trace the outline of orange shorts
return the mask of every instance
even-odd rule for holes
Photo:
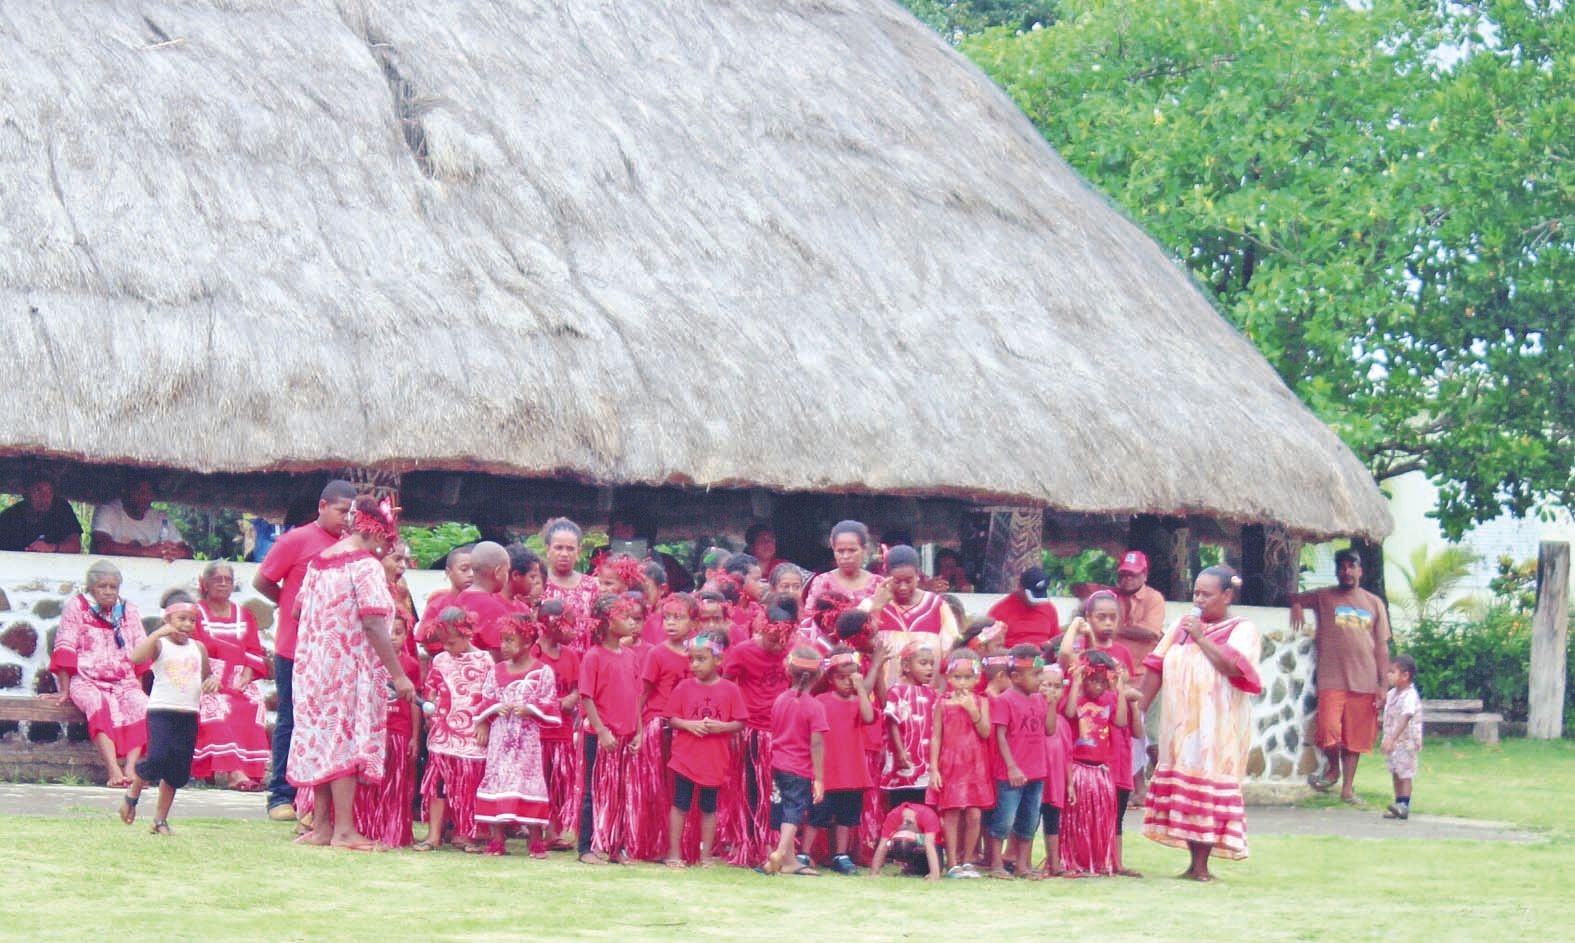
[[[1338,746],[1348,751],[1360,754],[1370,753],[1376,741],[1378,729],[1378,711],[1373,694],[1329,689],[1318,691],[1316,734],[1319,747],[1326,750]]]

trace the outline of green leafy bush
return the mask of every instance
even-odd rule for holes
[[[1485,709],[1523,719],[1527,710],[1531,632],[1531,616],[1515,607],[1496,601],[1476,620],[1448,619],[1425,619],[1397,640],[1397,653],[1408,654],[1418,662],[1418,688],[1426,699],[1482,699]]]

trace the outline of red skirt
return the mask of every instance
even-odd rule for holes
[[[430,804],[433,799],[445,799],[447,819],[452,822],[457,839],[467,842],[474,841],[478,836],[476,818],[476,791],[485,772],[485,758],[461,757],[449,754],[429,752],[427,765],[421,786],[422,796],[421,814],[424,821],[431,822]]]
[[[1117,857],[1116,831],[1117,797],[1111,773],[1107,766],[1072,762],[1068,802],[1062,813],[1060,832],[1061,865],[1063,870],[1077,873],[1113,874],[1118,866]]]
[[[389,847],[405,847],[413,842],[413,803],[415,792],[415,760],[408,755],[412,735],[390,730],[387,735],[387,749],[384,778],[378,785],[360,784],[357,788],[353,813],[354,826],[359,833]]]
[[[216,774],[237,772],[254,781],[261,780],[265,775],[271,752],[271,739],[263,722],[261,706],[250,699],[244,691],[222,690],[214,694],[203,696],[196,747],[193,758],[192,775],[198,778],[208,778]]]
[[[1248,857],[1244,803],[1239,782],[1227,779],[1207,779],[1184,774],[1171,767],[1161,767],[1156,770],[1150,786],[1144,812],[1144,835],[1152,840],[1175,847],[1186,847],[1190,842],[1211,845],[1210,855],[1236,861]]]
[[[741,736],[739,760],[734,764],[732,781],[724,789],[724,793],[731,793],[733,801],[724,804],[719,793],[718,844],[725,833],[729,848],[727,859],[730,863],[745,867],[757,866],[775,847],[778,833],[771,828],[770,814],[773,783],[771,768],[771,731],[747,728]],[[724,834],[722,812],[725,807],[728,812],[726,823],[728,828]]]
[[[867,864],[872,860],[873,854],[880,841],[882,824],[887,813],[885,792],[878,788],[866,788],[865,792],[856,845],[852,851],[860,863]],[[883,765],[883,755],[881,751],[866,751],[865,759],[872,783],[878,783]]]
[[[638,800],[638,788],[631,775],[634,755],[628,748],[634,736],[617,737],[612,748],[598,747],[591,775],[592,815],[592,850],[611,857],[626,855],[630,852]]]
[[[551,836],[558,836],[574,827],[579,811],[580,799],[581,765],[580,748],[576,739],[553,739],[543,738],[541,742],[544,773],[548,788],[548,830]]]
[[[633,857],[643,860],[659,861],[666,857],[668,841],[668,815],[672,799],[671,779],[667,766],[670,755],[670,734],[663,718],[653,718],[645,727],[641,748],[631,759],[631,807],[633,811],[633,836],[630,850]]]

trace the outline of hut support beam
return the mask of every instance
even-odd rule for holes
[[[1015,589],[1018,576],[1029,567],[1041,565],[1043,548],[1044,515],[1041,509],[997,509],[991,512],[984,567],[984,592],[1006,593]]]

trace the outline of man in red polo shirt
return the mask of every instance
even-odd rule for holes
[[[991,618],[1006,624],[1007,628],[1004,643],[1008,649],[1017,644],[1030,644],[1041,646],[1060,635],[1059,616],[1054,604],[1046,601],[1048,594],[1048,576],[1042,568],[1033,567],[1024,571],[1019,578],[1019,588],[992,606],[988,613]]]
[[[1116,592],[1120,604],[1121,616],[1116,635],[1118,641],[1127,649],[1133,660],[1133,679],[1141,677],[1143,659],[1152,652],[1162,638],[1165,621],[1165,600],[1162,593],[1147,585],[1149,562],[1144,551],[1130,550],[1124,554],[1118,566]]]
[[[293,732],[293,665],[297,635],[296,598],[310,562],[342,538],[356,493],[353,485],[343,480],[332,480],[321,491],[316,520],[287,532],[271,546],[254,579],[253,586],[259,594],[276,603],[276,626],[274,640],[274,677],[278,696],[277,718],[272,738],[272,759],[267,800],[268,817],[276,821],[294,820],[295,788],[286,780],[286,764]]]

